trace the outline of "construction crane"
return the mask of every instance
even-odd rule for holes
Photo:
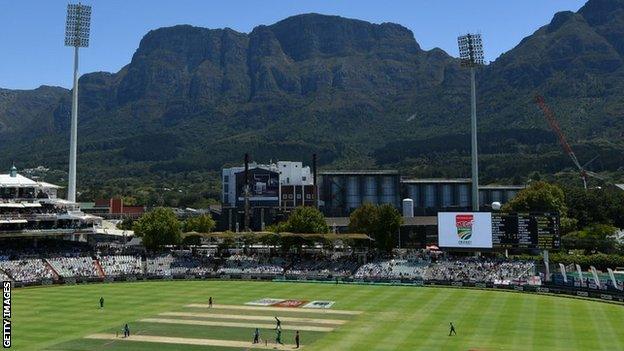
[[[585,166],[595,160],[598,157],[596,157],[584,165],[581,165],[577,157],[568,142],[555,117],[554,113],[546,103],[544,98],[539,95],[535,95],[535,102],[543,112],[550,127],[557,136],[565,152],[572,160],[579,171],[581,179],[582,179],[584,188],[587,189],[587,181],[589,176],[602,180],[604,180],[604,178],[593,172],[586,170]]]

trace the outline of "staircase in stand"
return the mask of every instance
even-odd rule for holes
[[[106,276],[100,263],[98,259],[94,259],[93,261],[97,272],[99,277],[102,278],[103,278]]]
[[[2,273],[12,281],[15,281],[15,279],[6,271],[2,269],[0,269],[0,273]]]
[[[50,263],[48,260],[49,259],[43,259],[44,263],[47,267],[53,274],[53,280],[57,281],[60,279],[60,275],[56,270]]]

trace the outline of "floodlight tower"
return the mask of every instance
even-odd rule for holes
[[[461,66],[470,68],[471,76],[471,142],[472,176],[472,207],[473,211],[479,211],[478,168],[477,133],[476,102],[476,88],[475,75],[476,67],[484,64],[484,60],[482,40],[480,34],[467,34],[458,37],[458,41]]]
[[[68,4],[67,13],[65,37],[65,46],[74,47],[74,61],[73,84],[72,106],[71,117],[70,148],[69,172],[67,200],[71,202],[76,202],[76,173],[77,151],[77,130],[78,108],[78,53],[80,47],[88,47],[89,42],[91,11],[91,6],[79,4]]]

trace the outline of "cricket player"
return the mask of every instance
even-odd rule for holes
[[[276,330],[280,329],[281,331],[281,321],[277,318],[279,317],[274,317],[276,320],[276,326],[275,330]]]
[[[128,324],[126,323],[124,327],[124,337],[126,338],[130,336],[130,330]]]
[[[212,297],[209,297],[209,308],[212,308],[213,302],[213,301]]]
[[[276,335],[276,337],[275,342],[279,344],[283,345],[282,341],[281,340],[281,326],[278,330],[277,328]]]
[[[104,298],[102,297],[101,296],[99,300],[100,308],[101,310],[104,306]]]
[[[259,328],[255,328],[255,330],[253,338],[253,344],[257,344],[259,343],[260,335]]]
[[[296,332],[295,339],[296,348],[299,348],[300,344],[300,337],[298,329]]]
[[[456,330],[455,332],[455,328],[452,322],[450,322],[450,327],[449,336],[453,335],[457,335]]]

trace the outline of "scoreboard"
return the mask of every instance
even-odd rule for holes
[[[438,247],[470,249],[530,249],[553,250],[560,248],[560,219],[558,213],[517,213],[477,212],[438,212]]]
[[[492,246],[495,248],[511,248],[542,249],[546,250],[557,249],[560,247],[560,226],[559,215],[555,213],[523,214],[514,214],[492,213]]]

